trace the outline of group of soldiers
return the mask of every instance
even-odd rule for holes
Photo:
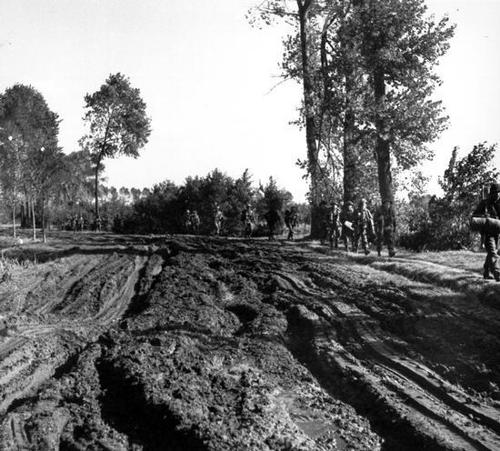
[[[98,215],[93,224],[89,224],[83,215],[77,215],[75,214],[70,217],[66,224],[66,229],[75,232],[79,231],[83,231],[86,229],[90,228],[96,231],[102,231],[102,219]]]
[[[201,221],[197,210],[193,210],[187,209],[185,213],[184,222],[184,228],[187,233],[198,234],[200,230]],[[224,216],[220,207],[216,202],[213,211],[213,227],[215,235],[219,236],[221,232],[222,224],[224,220]]]
[[[194,210],[187,209],[185,213],[184,224],[185,229],[187,233],[196,234],[198,235],[201,222],[200,219],[198,212]]]
[[[254,232],[257,222],[257,218],[252,208],[250,203],[247,203],[240,213],[240,220],[242,225],[243,237],[250,238]],[[268,236],[270,240],[275,239],[275,235],[278,231],[278,227],[282,222],[282,217],[280,211],[271,207],[264,216],[268,227]],[[184,218],[184,229],[186,233],[198,234],[200,229],[200,217],[197,211],[188,209],[185,213]],[[293,206],[285,211],[285,224],[288,230],[288,239],[294,240],[294,230],[298,223],[298,216],[297,207]],[[213,232],[216,236],[220,235],[225,218],[223,213],[219,204],[215,203],[212,210],[212,218],[213,222],[212,227]]]
[[[390,258],[396,254],[394,246],[395,240],[396,220],[392,202],[386,200],[376,209],[374,214],[369,210],[366,199],[361,199],[355,209],[353,202],[349,201],[345,202],[342,207],[333,202],[329,205],[323,200],[319,207],[319,213],[321,218],[322,242],[329,241],[331,249],[337,248],[342,240],[346,251],[358,252],[359,244],[366,255],[370,254],[370,243],[375,243],[378,255],[380,256],[384,243],[387,247]],[[270,207],[264,216],[267,224],[269,240],[274,240],[279,227],[283,222],[288,231],[287,239],[292,241],[295,237],[295,230],[298,224],[298,214],[297,207],[293,206],[284,212],[284,222],[280,210]],[[247,203],[241,212],[240,217],[244,237],[250,238],[255,228],[256,222],[256,216],[249,202]],[[200,217],[197,211],[188,209],[185,214],[184,225],[186,233],[199,234],[200,224]],[[213,204],[213,229],[216,236],[220,235],[222,226],[225,219],[219,204]]]
[[[266,221],[268,230],[268,240],[274,240],[279,227],[282,222],[282,216],[280,211],[276,208],[270,207],[263,217]],[[290,209],[286,209],[284,213],[284,222],[288,231],[287,240],[293,240],[295,235],[295,229],[298,224],[298,212],[296,206],[292,206]],[[250,204],[247,204],[245,208],[242,212],[240,218],[243,224],[244,235],[247,239],[251,237],[255,224],[255,215],[252,210]]]
[[[334,202],[329,205],[324,200],[320,204],[319,214],[321,218],[322,240],[329,242],[331,248],[338,248],[339,242],[342,239],[346,251],[358,252],[359,243],[367,256],[370,252],[370,243],[375,243],[378,255],[381,256],[382,248],[385,242],[390,257],[395,256],[395,240],[396,222],[394,209],[391,201],[385,201],[376,209],[374,214],[368,209],[367,200],[362,198],[355,209],[353,201],[346,201],[341,207]]]

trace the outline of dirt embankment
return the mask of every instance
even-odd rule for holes
[[[110,237],[107,241],[44,253],[44,263],[18,265],[0,285],[0,313],[6,326],[0,338],[0,449],[84,449],[303,450],[352,449],[357,450],[500,449],[500,313],[497,306],[450,283],[405,273],[403,269],[371,259],[348,259],[340,253],[324,255],[303,245],[185,237],[168,240],[129,238],[122,244]]]

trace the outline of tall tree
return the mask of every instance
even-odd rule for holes
[[[354,0],[356,5],[352,19],[360,41],[360,63],[367,75],[369,90],[365,120],[373,128],[374,152],[377,164],[380,196],[382,200],[394,201],[394,190],[391,166],[392,159],[405,170],[431,155],[425,144],[432,142],[446,126],[447,120],[441,102],[432,100],[432,94],[440,81],[434,71],[437,61],[449,48],[448,42],[455,30],[446,16],[437,22],[427,15],[427,8],[424,0]]]
[[[311,232],[312,237],[319,234],[320,219],[316,213],[321,197],[320,182],[324,175],[320,163],[319,153],[320,145],[319,141],[320,137],[317,110],[318,106],[317,91],[315,87],[315,74],[317,65],[316,61],[318,54],[313,51],[315,38],[315,25],[326,2],[322,0],[266,0],[257,8],[257,12],[266,23],[270,23],[273,17],[284,18],[296,28],[296,33],[286,41],[289,50],[293,53],[297,63],[292,71],[302,82],[303,101],[302,116],[305,133],[307,152],[307,159],[304,165],[310,178],[310,187],[309,198],[312,205]],[[294,51],[298,48],[298,52]]]
[[[377,175],[380,197],[385,200],[394,200],[394,185],[391,165],[396,163],[402,171],[409,169],[432,155],[426,145],[434,140],[447,124],[441,103],[431,99],[439,80],[433,70],[438,60],[446,51],[454,30],[446,17],[437,22],[427,16],[424,0],[320,0],[310,2],[305,19],[301,21],[301,8],[291,9],[292,1],[276,0],[262,3],[267,19],[270,15],[291,18],[291,24],[297,24],[296,33],[285,41],[285,75],[292,78],[301,78],[305,87],[310,85],[311,91],[304,90],[303,116],[307,135],[307,115],[311,113],[310,129],[315,137],[315,160],[308,151],[307,169],[316,168],[315,181],[321,180],[321,155],[323,151],[331,166],[342,163],[344,200],[351,200],[355,195],[365,195],[365,184],[371,185]],[[300,24],[306,24],[306,39],[301,31]],[[305,93],[312,91],[307,105]],[[304,60],[308,63],[304,74]]]
[[[85,95],[85,106],[86,110],[84,119],[89,128],[89,132],[82,138],[81,143],[90,153],[94,167],[95,176],[94,181],[95,207],[95,216],[99,218],[99,175],[103,168],[103,159],[108,158],[114,158],[119,155],[131,156],[136,159],[139,155],[139,151],[147,142],[151,132],[150,121],[146,114],[146,105],[140,95],[139,89],[132,87],[128,79],[123,74],[111,74],[99,90],[94,93]]]

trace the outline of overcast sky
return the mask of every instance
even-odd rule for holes
[[[256,182],[272,175],[299,200],[303,200],[307,187],[294,161],[305,156],[305,140],[302,132],[288,123],[296,119],[301,97],[300,87],[291,81],[277,87],[281,54],[281,31],[277,28],[254,29],[248,23],[244,16],[255,0],[0,0],[0,91],[16,83],[31,84],[43,94],[52,110],[58,113],[63,120],[60,129],[60,142],[66,152],[78,150],[77,142],[83,132],[83,98],[86,93],[96,91],[110,73],[122,72],[140,89],[152,120],[153,132],[139,159],[120,158],[106,163],[108,183],[116,186],[143,187],[168,179],[180,183],[189,175],[204,175],[216,166],[235,178],[249,167]],[[449,52],[442,60],[438,70],[444,82],[438,94],[444,102],[450,117],[450,127],[433,146],[437,154],[434,162],[426,165],[426,171],[436,179],[445,169],[452,147],[458,144],[464,154],[473,144],[483,141],[500,142],[500,0],[428,0],[430,11],[440,15],[447,12],[458,27]]]

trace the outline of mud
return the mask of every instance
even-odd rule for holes
[[[185,237],[144,237],[62,233],[48,246],[27,246],[4,250],[3,273],[0,289],[0,450],[50,449],[169,450],[474,450],[500,450],[500,288],[480,279],[470,268],[441,257],[432,264],[410,256],[389,260],[332,253],[306,242],[292,243]]]

